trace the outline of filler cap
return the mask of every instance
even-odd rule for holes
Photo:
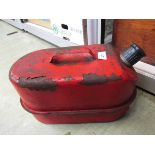
[[[144,49],[141,49],[138,45],[134,44],[133,44],[131,45],[130,46],[130,47],[123,51],[120,55],[121,60],[128,66],[132,66],[136,63],[143,57],[145,56],[145,54],[143,50]]]

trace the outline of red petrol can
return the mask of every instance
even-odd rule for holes
[[[125,114],[129,108],[130,105],[135,97],[136,93],[135,83],[137,79],[136,73],[132,67],[132,65],[138,61],[144,54],[142,50],[138,46],[134,44],[127,49],[120,57],[116,49],[110,44],[104,45],[90,45],[70,47],[45,49],[33,52],[24,56],[14,63],[10,70],[9,77],[13,85],[19,94],[23,108],[30,112],[40,121],[44,123],[73,123],[96,122],[107,122],[116,120]]]

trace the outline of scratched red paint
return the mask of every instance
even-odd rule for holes
[[[63,111],[68,110],[70,111],[81,110],[104,109],[116,107],[120,106],[123,103],[132,95],[135,88],[135,82],[137,78],[135,71],[133,69],[126,66],[120,61],[119,57],[116,53],[115,49],[109,44],[105,45],[94,45],[84,46],[69,48],[46,49],[41,50],[33,52],[27,55],[20,59],[14,64],[10,70],[10,79],[19,94],[21,99],[28,108],[39,111]],[[101,51],[106,51],[107,56],[107,60],[101,60],[97,59],[97,54]],[[49,89],[50,85],[54,89]]]

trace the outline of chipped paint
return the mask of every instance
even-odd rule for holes
[[[88,73],[90,74],[83,74],[83,80],[79,83],[86,85],[92,85],[99,84],[111,81],[121,80],[122,78],[118,76],[117,76],[114,74],[113,74],[109,77],[104,76],[100,76],[96,74],[92,73]]]
[[[42,76],[41,77],[27,78],[19,78],[18,82],[21,87],[30,89],[31,90],[46,90],[55,91],[57,86],[57,83],[51,79],[47,79],[46,77]]]

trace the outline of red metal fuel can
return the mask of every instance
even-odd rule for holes
[[[137,79],[137,75],[132,66],[135,63],[142,57],[144,56],[143,50],[135,44],[132,45],[119,56],[117,50],[110,44],[103,45],[89,45],[69,47],[45,49],[36,51],[28,54],[16,61],[10,69],[9,76],[11,82],[19,94],[23,108],[30,112],[40,121],[47,124],[54,123],[73,123],[96,122],[107,122],[116,120],[124,115],[135,97],[136,93],[135,83]]]

